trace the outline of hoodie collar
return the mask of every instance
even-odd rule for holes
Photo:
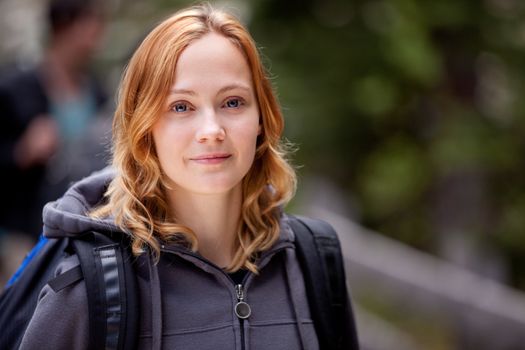
[[[45,237],[49,238],[72,237],[80,235],[90,231],[117,232],[123,231],[117,227],[111,217],[104,219],[96,219],[89,217],[89,212],[94,208],[101,203],[108,186],[115,175],[115,171],[109,167],[94,173],[90,176],[80,181],[73,186],[65,193],[63,197],[53,202],[46,204],[43,210],[43,222],[44,224],[43,233]]]

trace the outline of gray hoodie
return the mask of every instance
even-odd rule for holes
[[[259,349],[286,350],[319,348],[307,301],[303,277],[295,253],[294,236],[288,224],[288,218],[283,214],[281,221],[281,232],[279,240],[258,258],[259,275],[248,273],[244,278],[241,287],[244,299],[251,307],[251,314],[247,320],[240,320],[233,310],[239,299],[239,292],[230,276],[221,269],[200,255],[178,245],[163,246],[159,263],[155,264],[144,254],[137,259],[137,275],[140,299],[138,349],[241,349],[252,350]],[[19,349],[57,350],[88,349],[89,327],[86,289],[82,280],[56,293],[47,285],[41,290],[37,307]],[[48,204],[44,209],[44,235],[49,238],[71,237],[90,230],[121,231],[111,220],[97,221],[86,216],[87,212],[101,200],[109,181],[115,176],[111,170],[104,170],[89,177],[76,184],[59,200]],[[63,258],[56,271],[56,276],[79,265],[78,259],[74,254]]]

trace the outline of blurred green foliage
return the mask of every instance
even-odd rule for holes
[[[287,120],[287,136],[300,146],[297,162],[305,165],[302,171],[322,174],[334,180],[352,199],[357,197],[362,223],[420,248],[433,251],[440,227],[447,227],[447,212],[459,216],[453,223],[484,246],[502,251],[510,265],[510,276],[514,285],[525,289],[525,101],[522,97],[525,91],[525,1],[416,0],[321,0],[293,1],[254,0],[250,28],[268,61]],[[457,178],[482,193],[456,201],[455,189],[446,186],[448,178]],[[434,213],[442,196],[449,197],[443,218],[436,219]],[[462,216],[463,211],[474,212],[474,217]]]

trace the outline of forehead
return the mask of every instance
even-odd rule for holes
[[[219,87],[225,84],[242,84],[252,86],[252,80],[250,68],[247,61],[240,48],[234,44],[231,40],[219,34],[213,32],[207,34],[191,43],[181,54],[178,60],[175,72],[175,76],[174,87],[178,89],[195,89],[201,87]]]

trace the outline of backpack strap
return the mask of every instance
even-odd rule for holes
[[[77,266],[65,272],[50,280],[48,284],[52,289],[56,293],[69,286],[83,279],[82,271],[80,266]]]
[[[91,232],[80,238],[70,240],[80,261],[80,267],[86,286],[89,312],[90,338],[89,348],[114,350],[121,349],[131,349],[135,347],[138,324],[138,301],[136,281],[129,251],[124,246],[123,240],[115,240],[104,234],[96,232]],[[75,277],[72,271],[73,276],[65,277],[70,279]]]
[[[356,328],[350,301],[348,297],[344,267],[340,245],[337,235],[333,228],[325,222],[304,217],[289,216],[289,222],[294,232],[298,259],[303,271],[309,305],[321,349],[345,349],[352,350],[359,349],[357,338]]]
[[[0,294],[0,349],[18,349],[28,324],[32,317],[38,302],[38,297],[41,290],[46,284],[53,277],[56,266],[63,257],[63,253],[68,243],[67,239],[47,239],[39,241],[39,243],[24,262],[21,269],[17,271],[16,278],[12,279],[9,286]]]

